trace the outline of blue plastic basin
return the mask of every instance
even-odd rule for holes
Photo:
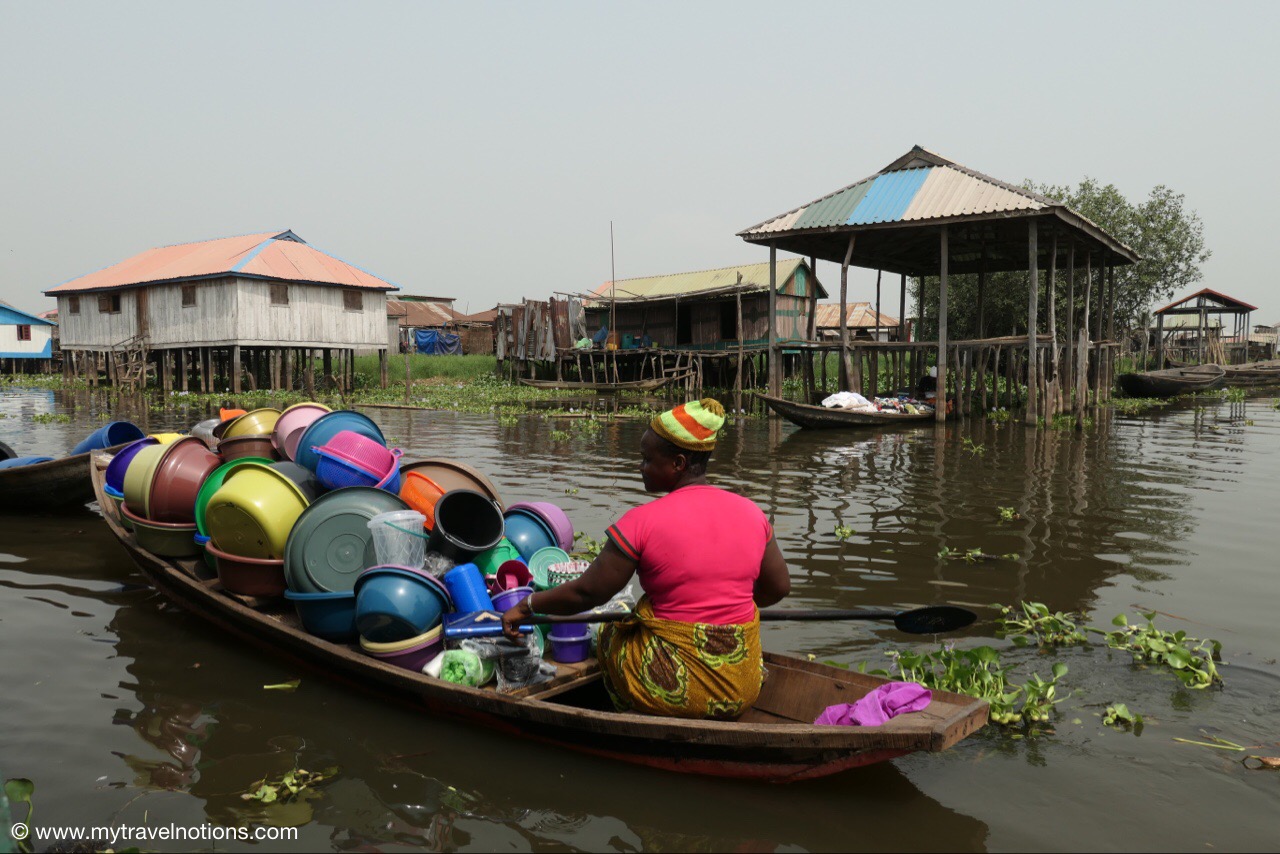
[[[558,541],[553,531],[536,513],[523,509],[509,510],[504,517],[504,529],[506,538],[513,544],[521,556],[527,561],[540,549],[558,546]]]
[[[311,593],[286,590],[284,594],[285,598],[292,601],[305,629],[311,634],[327,640],[340,642],[354,640],[358,634],[355,620],[356,604],[356,593],[348,591]]]
[[[355,584],[355,623],[359,634],[367,640],[377,643],[387,643],[405,640],[422,634],[440,624],[443,614],[450,608],[450,598],[441,583],[423,573],[400,567],[378,566],[363,571]]]

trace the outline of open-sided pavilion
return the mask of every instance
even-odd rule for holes
[[[905,323],[906,277],[936,276],[939,280],[937,304],[922,307],[937,313],[938,338],[927,346],[935,348],[938,371],[938,420],[945,419],[949,366],[956,391],[966,391],[977,354],[979,388],[985,393],[983,374],[990,348],[1006,348],[1011,358],[1025,346],[1028,424],[1057,411],[1071,396],[1060,392],[1074,388],[1076,408],[1080,413],[1090,374],[1100,390],[1109,379],[1113,350],[1103,336],[1104,312],[1109,336],[1113,335],[1115,295],[1114,267],[1139,261],[1138,253],[1062,203],[975,171],[917,146],[869,177],[739,232],[744,241],[769,247],[771,268],[777,268],[777,250],[841,264],[841,371],[844,389],[862,382],[861,357],[869,352],[873,366],[882,352],[920,350],[921,342],[859,342],[856,369],[851,357],[846,318],[848,267],[853,265],[901,275],[900,320]],[[950,342],[947,337],[948,275],[963,273],[978,274],[980,318],[987,273],[1028,270],[1028,327],[1025,341],[1006,338]],[[1068,270],[1065,378],[1056,335],[1057,270],[1064,264]],[[770,330],[770,394],[780,394],[782,362],[774,329]],[[1086,273],[1080,301],[1075,290],[1077,267]],[[1091,338],[1088,328],[1091,306],[1097,313],[1096,332]],[[1042,322],[1039,295],[1043,286],[1047,296],[1046,317]],[[898,359],[898,378],[909,377],[905,359]],[[1094,372],[1086,370],[1090,350],[1097,360]],[[1081,300],[1083,308],[1078,336],[1076,322]],[[1040,270],[1047,271],[1046,284],[1040,285]],[[817,342],[810,342],[811,349],[825,349]]]
[[[1188,333],[1192,327],[1196,329],[1196,363],[1205,363],[1209,326],[1209,316],[1213,315],[1218,321],[1219,332],[1217,346],[1222,346],[1223,362],[1248,362],[1248,334],[1250,330],[1250,315],[1257,307],[1209,288],[1205,288],[1153,312],[1157,323],[1156,350],[1156,369],[1163,368],[1166,354],[1166,318],[1177,318],[1184,321],[1176,326],[1179,333]],[[1231,315],[1233,322],[1230,350],[1226,349],[1220,337],[1226,326],[1221,323],[1222,315]],[[1196,319],[1194,326],[1185,321],[1190,319]]]

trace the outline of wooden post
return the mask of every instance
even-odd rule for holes
[[[388,357],[388,350],[385,348],[379,350],[380,387],[384,389],[389,386]]]
[[[1082,324],[1078,334],[1076,353],[1077,363],[1075,369],[1076,382],[1075,407],[1075,425],[1077,431],[1082,431],[1084,426],[1084,410],[1087,398],[1088,364],[1089,350],[1088,345],[1087,314],[1085,314],[1086,321]]]
[[[935,412],[935,421],[940,423],[946,420],[946,379],[947,367],[946,358],[948,310],[947,299],[949,256],[949,238],[948,227],[945,223],[941,228],[940,245],[940,278],[938,318],[937,365]]]
[[[1037,374],[1038,351],[1037,344],[1038,306],[1038,224],[1035,218],[1031,218],[1028,223],[1029,283],[1028,329],[1027,376],[1027,404],[1023,422],[1029,426],[1036,426],[1038,415],[1037,409],[1038,401]]]
[[[741,397],[743,373],[744,345],[743,339],[744,331],[743,324],[742,293],[740,288],[735,292],[736,308],[736,335],[738,344],[737,367],[734,390],[735,396],[735,409],[741,409]],[[740,286],[742,277],[740,272],[737,279]]]
[[[242,363],[241,348],[239,344],[233,344],[231,348],[231,393],[238,396],[242,391]]]
[[[987,248],[984,240],[981,250],[980,266],[977,283],[978,318],[977,323],[977,335],[979,339],[985,338],[985,288],[987,272]]]
[[[1059,378],[1057,374],[1059,352],[1056,319],[1056,265],[1058,250],[1058,238],[1057,231],[1055,227],[1052,234],[1051,255],[1047,283],[1047,327],[1052,339],[1049,365],[1051,369],[1044,372],[1046,379],[1045,389],[1049,399],[1045,403],[1046,417],[1049,421],[1057,411],[1059,402],[1058,398]]]
[[[1086,252],[1084,299],[1083,313],[1081,320],[1081,330],[1084,334],[1080,338],[1086,343],[1086,354],[1083,360],[1077,358],[1077,367],[1081,364],[1085,365],[1086,381],[1083,385],[1077,381],[1077,388],[1082,387],[1088,389],[1087,377],[1089,361],[1090,339],[1089,335],[1092,287],[1093,280],[1092,275],[1092,252]]]
[[[333,374],[332,359],[332,351],[329,347],[322,350],[322,375],[326,383]]]
[[[1064,406],[1067,402],[1066,397],[1074,392],[1075,363],[1074,359],[1075,347],[1075,316],[1076,312],[1075,299],[1075,251],[1076,247],[1074,239],[1069,247],[1068,270],[1068,290],[1066,314],[1066,347],[1064,395]]]
[[[1203,365],[1205,357],[1204,335],[1207,320],[1203,297],[1198,299],[1199,304],[1197,346],[1197,363]]]
[[[852,390],[852,372],[849,352],[847,290],[848,286],[848,269],[855,246],[855,235],[851,234],[841,269],[840,296],[840,310],[839,314],[840,332],[839,391]]]
[[[1115,310],[1116,298],[1115,267],[1114,263],[1107,267],[1108,285],[1107,322],[1107,336],[1108,340],[1115,341]]]
[[[777,249],[776,244],[771,243],[769,249],[769,278],[768,315],[769,381],[770,394],[774,396],[780,396],[782,383],[782,367],[778,352],[777,317]]]

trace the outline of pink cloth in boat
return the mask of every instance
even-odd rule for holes
[[[814,722],[815,725],[878,726],[899,715],[923,710],[930,704],[932,695],[930,690],[917,683],[909,682],[895,682],[880,686],[853,704],[839,704],[827,707]]]

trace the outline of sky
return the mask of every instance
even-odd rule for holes
[[[1158,183],[1180,192],[1203,220],[1210,258],[1201,284],[1259,305],[1254,322],[1280,321],[1270,250],[1280,172],[1265,154],[1280,132],[1280,3],[780,3],[206,2],[0,2],[0,165],[0,298],[30,312],[55,307],[42,291],[155,246],[284,228],[414,293],[457,297],[457,309],[474,313],[508,301],[589,290],[610,279],[610,222],[618,279],[766,261],[767,250],[744,243],[736,232],[874,173],[916,144],[1002,180],[1073,184],[1089,175],[1139,201]],[[851,276],[851,299],[872,299],[874,272]],[[836,293],[838,266],[819,262],[819,277]]]

